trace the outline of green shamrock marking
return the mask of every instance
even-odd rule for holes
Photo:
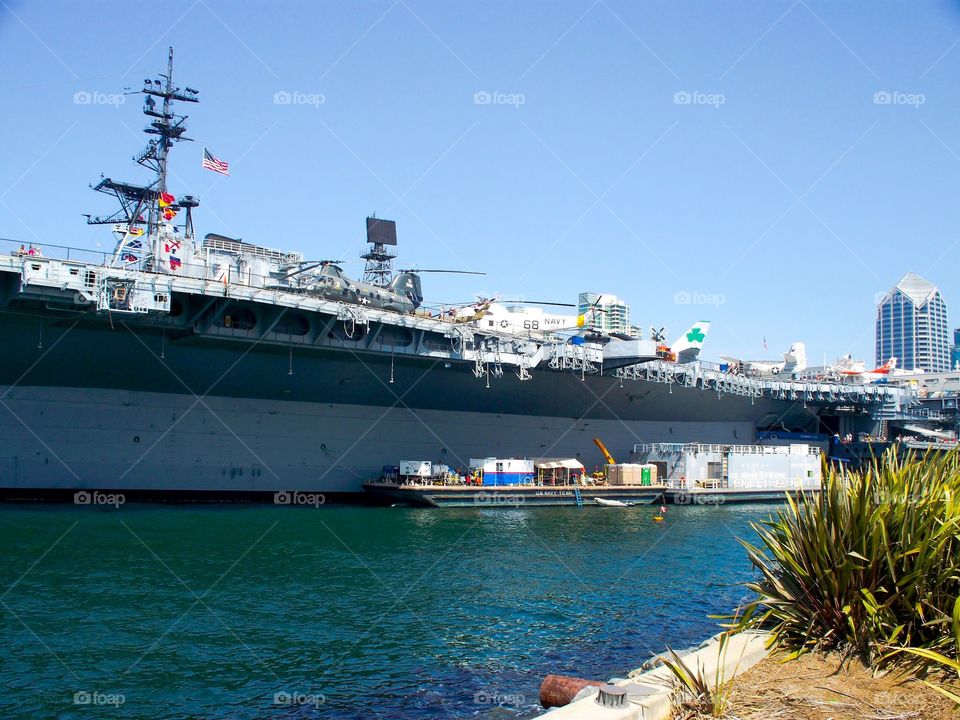
[[[702,342],[705,338],[704,334],[699,327],[694,327],[687,333],[686,338],[689,342]]]

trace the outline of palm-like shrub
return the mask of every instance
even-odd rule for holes
[[[960,455],[956,452],[899,459],[892,450],[861,472],[826,471],[822,493],[789,503],[769,521],[755,525],[761,541],[756,545],[743,542],[758,576],[746,585],[757,597],[737,614],[737,628],[760,627],[771,630],[774,644],[795,655],[815,649],[844,651],[879,666],[891,662],[924,663],[924,654],[900,652],[901,648],[922,648],[957,662],[960,627]]]

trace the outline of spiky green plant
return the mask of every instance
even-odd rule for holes
[[[904,654],[912,655],[942,670],[945,674],[956,676],[950,686],[940,683],[934,683],[924,679],[920,680],[946,697],[960,705],[960,694],[957,694],[956,682],[960,677],[960,661],[946,656],[934,650],[926,648],[902,647],[904,648],[892,648],[888,656],[892,658]],[[960,651],[960,597],[954,603],[951,628],[955,647]]]
[[[835,650],[856,654],[879,666],[892,662],[905,662],[916,667],[928,661],[923,655],[892,652],[899,648],[919,648],[958,661],[958,643],[953,632],[953,613],[960,589],[960,455],[956,452],[901,459],[891,450],[861,472],[826,472],[821,494],[790,502],[769,521],[753,525],[761,540],[757,545],[743,542],[759,578],[745,584],[757,597],[739,613],[733,627],[770,629],[773,644],[794,656],[814,649]]]
[[[723,673],[728,646],[729,633],[722,633],[719,639],[717,660],[712,680],[707,675],[699,664],[695,670],[677,653],[673,649],[667,648],[671,658],[663,660],[663,664],[670,670],[678,691],[677,701],[684,708],[695,711],[699,714],[717,717],[723,716],[727,709],[730,697],[731,678],[726,678]],[[737,675],[735,667],[731,675]]]

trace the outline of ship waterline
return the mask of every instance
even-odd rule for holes
[[[6,447],[0,458],[0,485],[7,496],[31,497],[25,490],[94,488],[175,493],[214,492],[251,493],[289,490],[360,493],[362,484],[379,476],[383,466],[395,463],[397,457],[435,457],[466,468],[469,457],[492,452],[501,456],[579,455],[589,465],[594,454],[592,438],[601,433],[613,447],[629,447],[639,438],[668,437],[689,440],[709,437],[714,442],[741,441],[753,432],[752,422],[673,421],[669,425],[657,420],[588,419],[379,406],[208,396],[92,388],[19,386],[4,388],[6,411],[0,424]]]

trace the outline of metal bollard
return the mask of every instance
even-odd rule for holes
[[[613,708],[618,707],[624,707],[627,703],[627,692],[624,688],[608,684],[604,684],[599,686],[599,692],[595,702],[601,706]]]

